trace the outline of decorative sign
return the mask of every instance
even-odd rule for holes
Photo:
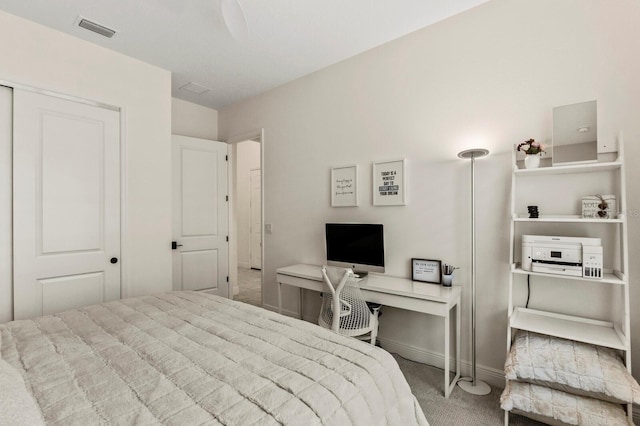
[[[617,217],[616,203],[615,199],[616,199],[615,195],[597,195],[593,196],[582,197],[582,218],[589,218],[612,219]]]
[[[331,168],[331,207],[345,207],[356,206],[358,205],[357,194],[357,165],[353,165],[349,166]]]
[[[412,258],[412,281],[420,281],[438,284],[441,284],[441,260],[432,260]]]
[[[373,162],[373,206],[379,206],[406,205],[405,190],[405,177],[406,161],[402,159],[393,161],[377,162]]]

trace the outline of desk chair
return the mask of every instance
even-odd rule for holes
[[[359,287],[360,278],[350,269],[322,266],[323,284],[323,301],[318,322],[320,326],[330,329],[340,334],[353,337],[360,336],[370,333],[370,343],[375,346],[378,329],[378,320],[380,305],[369,307],[362,294]],[[339,311],[339,315],[332,314]]]

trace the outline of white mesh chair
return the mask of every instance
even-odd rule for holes
[[[370,309],[359,288],[359,279],[351,269],[322,266],[322,273],[324,281],[323,300],[319,318],[319,325],[332,330],[340,334],[353,337],[360,336],[370,333],[370,343],[375,346],[378,329],[378,317],[380,305]],[[334,312],[339,312],[339,315],[334,315]]]

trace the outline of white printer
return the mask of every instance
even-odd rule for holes
[[[588,278],[595,279],[603,279],[603,250],[600,238],[565,237],[557,236],[522,235],[522,269],[528,271]]]

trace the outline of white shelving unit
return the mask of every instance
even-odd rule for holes
[[[616,160],[611,161],[543,167],[535,169],[522,169],[518,167],[514,149],[511,195],[510,258],[507,347],[510,351],[514,332],[519,329],[621,350],[627,369],[631,373],[628,261],[627,208],[623,147],[620,139]],[[570,236],[598,236],[603,240],[605,272],[602,279],[594,279],[526,271],[520,267],[521,240],[523,234]],[[581,197],[597,194],[615,194],[617,217],[610,219],[582,218],[580,208]],[[593,306],[597,313],[608,312],[610,318],[590,318],[586,315],[570,315],[558,308],[562,303],[542,300],[539,307],[537,301],[542,291],[548,300],[554,291],[575,292],[571,311],[576,312],[576,301],[585,300],[585,306]],[[528,218],[527,205],[538,205],[542,214],[537,218]],[[611,295],[604,300],[589,297],[588,291],[594,291],[594,285],[601,295],[603,291]],[[632,419],[632,407],[630,403],[627,407],[628,419]],[[554,190],[536,192],[537,186]],[[509,425],[509,412],[505,412],[505,425]],[[526,303],[520,295],[528,293]],[[610,305],[596,308],[598,303]],[[528,303],[533,307],[520,306]],[[548,234],[550,229],[556,233]]]
[[[514,267],[511,273],[524,275],[539,276],[552,279],[553,278],[558,278],[564,280],[578,280],[582,281],[600,283],[611,284],[615,284],[626,285],[626,278],[618,271],[609,272],[605,272],[602,279],[595,279],[582,277],[564,276],[558,276],[545,273],[525,271],[519,267]]]
[[[627,346],[625,337],[612,322],[601,321],[549,312],[519,307],[513,311],[510,321],[510,327],[553,336],[622,350],[626,350]]]

